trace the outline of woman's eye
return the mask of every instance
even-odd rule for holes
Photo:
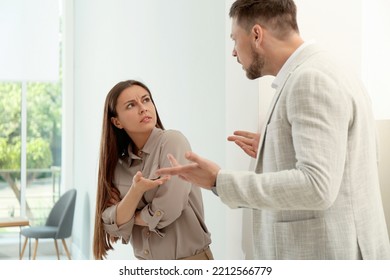
[[[150,97],[146,97],[145,99],[144,97],[143,103],[146,103],[151,101],[151,98]]]
[[[134,105],[133,103],[129,103],[127,106],[128,109],[130,109],[135,106]]]

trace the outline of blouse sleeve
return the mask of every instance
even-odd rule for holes
[[[117,205],[113,205],[104,210],[102,214],[103,224],[105,230],[110,236],[119,237],[122,239],[122,243],[128,244],[126,243],[128,243],[131,236],[134,224],[134,217],[132,217],[130,221],[118,227],[116,223],[116,219]]]
[[[159,186],[152,201],[141,210],[141,218],[147,223],[149,230],[156,233],[161,236],[165,235],[160,230],[168,226],[181,216],[182,212],[188,204],[189,194],[191,190],[191,184],[181,179],[176,176],[172,176],[165,184]],[[183,134],[178,131],[170,130],[164,133],[158,161],[158,168],[171,167],[170,163],[167,157],[168,153],[172,154],[181,164],[185,164],[189,161],[185,157],[185,152],[192,150],[189,143]]]

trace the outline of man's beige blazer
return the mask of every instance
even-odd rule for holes
[[[295,57],[287,76],[277,89],[269,113],[268,121],[262,134],[255,172],[233,172],[221,169],[217,179],[217,191],[222,201],[232,208],[244,207],[253,209],[253,234],[254,256],[258,259],[390,259],[390,244],[381,199],[377,167],[376,130],[369,98],[360,81],[352,76],[348,71],[344,71],[323,52],[314,45],[309,45]]]

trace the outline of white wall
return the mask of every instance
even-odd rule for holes
[[[390,102],[390,84],[388,81],[389,73],[387,69],[390,64],[390,57],[389,53],[390,45],[390,18],[387,13],[390,9],[390,1],[386,0],[361,0],[363,4],[363,28],[362,32],[363,36],[363,54],[362,58],[363,70],[363,79],[370,91],[373,100],[373,105],[375,109],[375,115],[376,119],[381,120],[390,119],[390,112],[389,108]]]
[[[74,115],[74,184],[79,190],[73,237],[74,245],[80,251],[79,258],[91,258],[98,158],[103,106],[106,95],[114,84],[124,79],[140,79],[150,87],[162,120],[166,128],[181,130],[188,138],[194,151],[217,162],[223,166],[225,161],[224,145],[225,141],[225,56],[223,51],[225,44],[225,4],[224,0],[214,1],[203,0],[191,1],[160,0],[148,1],[124,0],[106,1],[87,0],[74,2]],[[211,192],[204,192],[206,222],[212,234],[212,249],[216,258],[224,258],[225,243],[224,222],[218,223],[225,218],[225,208]],[[131,245],[121,245],[109,255],[109,259],[131,259],[133,255]]]
[[[381,187],[383,204],[387,223],[388,231],[390,234],[390,174],[389,170],[390,162],[390,85],[388,81],[388,73],[387,68],[390,63],[390,57],[389,53],[390,45],[390,20],[386,12],[390,9],[390,2],[386,0],[361,0],[363,9],[362,48],[362,76],[365,83],[371,96],[375,115],[378,133],[379,151],[379,176]]]
[[[232,55],[234,44],[230,37],[231,31],[231,21],[228,15],[231,4],[235,1],[227,0],[225,9],[226,29],[225,43],[226,71],[226,78],[225,82],[226,86],[226,111],[225,115],[226,129],[226,136],[232,135],[235,130],[257,131],[258,127],[258,82],[248,80],[245,73],[242,69],[242,67]],[[226,205],[226,232],[227,244],[226,259],[241,259],[250,258],[252,245],[251,238],[251,222],[246,210],[240,209],[229,209]],[[233,170],[248,170],[251,165],[251,159],[237,146],[233,143],[225,142],[226,152],[226,168]]]

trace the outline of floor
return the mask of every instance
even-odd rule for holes
[[[0,236],[0,260],[19,260],[19,237],[12,237],[14,236],[8,237]],[[55,252],[54,240],[40,240],[37,252],[36,260],[58,260]],[[24,255],[23,260],[27,260],[31,258],[35,242],[33,239],[30,244],[27,245]],[[61,241],[59,241],[58,245],[60,253],[60,259],[67,260],[68,258],[63,250]],[[22,236],[21,243],[21,248],[24,242],[24,238]]]

